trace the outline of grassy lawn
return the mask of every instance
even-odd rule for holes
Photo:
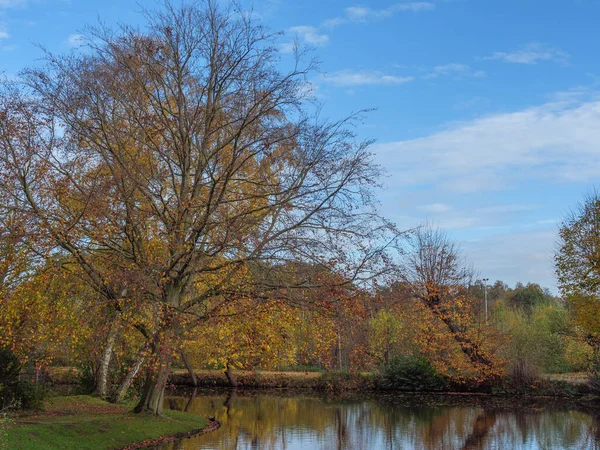
[[[118,449],[128,445],[147,440],[165,437],[202,428],[208,424],[207,420],[192,414],[173,411],[165,411],[165,417],[161,418],[131,413],[131,406],[115,405],[90,396],[53,397],[44,411],[16,418],[8,433],[7,448],[32,450],[45,449],[87,449],[91,450],[110,449]]]

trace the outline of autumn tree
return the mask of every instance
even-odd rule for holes
[[[492,337],[492,328],[476,318],[481,315],[475,314],[482,299],[473,299],[469,294],[469,287],[473,279],[473,271],[466,264],[458,247],[450,241],[444,232],[429,225],[418,228],[411,237],[409,249],[404,269],[404,277],[411,291],[411,295],[416,301],[414,307],[420,317],[417,336],[424,351],[435,355],[434,362],[438,367],[445,363],[450,369],[441,370],[462,379],[461,372],[475,379],[484,379],[498,375],[501,369],[496,358],[496,348],[498,344]]]
[[[595,346],[600,344],[600,207],[600,195],[597,191],[593,191],[564,219],[559,230],[560,246],[555,256],[556,272],[561,292],[573,309],[576,322],[581,326],[589,343]]]
[[[590,368],[590,385],[596,392],[600,391],[600,241],[600,194],[595,190],[587,195],[582,203],[578,204],[562,222],[559,232],[560,239],[558,251],[555,255],[556,272],[560,290],[572,310],[574,319],[581,331],[582,338],[591,346],[592,352]]]
[[[311,60],[303,65],[300,53],[290,71],[282,72],[272,35],[243,11],[209,2],[200,7],[195,3],[176,7],[168,3],[162,10],[146,13],[147,25],[144,31],[125,26],[113,30],[102,28],[90,30],[86,51],[63,56],[47,55],[45,67],[25,70],[16,84],[3,84],[0,95],[0,188],[11,194],[10,207],[23,217],[48,248],[46,254],[64,254],[78,265],[86,280],[116,315],[136,310],[128,320],[149,342],[151,355],[141,399],[135,410],[159,414],[173,356],[187,332],[202,320],[240,297],[252,299],[298,299],[293,290],[313,287],[311,276],[281,275],[292,261],[303,261],[327,271],[341,264],[350,275],[344,282],[359,282],[380,272],[384,245],[389,227],[371,208],[371,191],[380,171],[371,161],[367,142],[357,142],[351,128],[357,116],[334,122],[321,119],[307,97],[306,76],[315,68]]]
[[[292,338],[299,321],[300,310],[281,300],[267,300],[257,305],[253,299],[247,298],[231,303],[216,316],[209,318],[192,332],[185,343],[185,353],[194,367],[211,366],[225,369],[225,373],[231,385],[235,386],[236,382],[232,371],[236,369],[251,369],[262,368],[271,370],[280,366],[292,365],[296,363],[296,347]]]

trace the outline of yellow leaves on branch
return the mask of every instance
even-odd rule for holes
[[[272,368],[293,363],[295,352],[291,339],[298,324],[298,311],[284,303],[274,300],[269,300],[259,304],[249,299],[242,299],[219,310],[220,315],[209,319],[202,326],[198,327],[184,344],[184,349],[198,367],[210,366],[240,368]]]

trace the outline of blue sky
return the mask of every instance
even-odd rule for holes
[[[379,193],[382,212],[405,229],[427,220],[446,228],[452,238],[462,244],[467,256],[481,276],[510,283],[534,281],[555,290],[552,256],[556,247],[558,222],[600,177],[600,38],[600,0],[453,0],[356,2],[352,0],[254,1],[254,13],[271,29],[285,31],[279,42],[283,66],[292,59],[289,53],[294,40],[311,47],[322,62],[320,74],[314,74],[311,80],[327,116],[338,118],[359,109],[376,108],[358,129],[359,136],[377,140],[372,148],[376,160],[386,168],[385,190]],[[67,52],[77,47],[77,37],[86,24],[123,22],[133,24],[142,23],[139,4],[154,7],[155,2],[116,1],[0,0],[0,72],[12,76],[43,54],[34,44],[41,44],[54,52]]]

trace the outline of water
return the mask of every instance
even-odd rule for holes
[[[558,400],[515,400],[484,397],[400,395],[396,394],[341,397],[330,397],[303,393],[275,392],[233,392],[198,391],[195,396],[174,395],[167,399],[168,406],[173,409],[185,410],[205,417],[214,416],[223,425],[219,430],[155,448],[162,450],[238,449],[309,450],[352,449],[360,450],[407,449],[578,449],[600,449],[600,406],[592,404],[576,404]]]

